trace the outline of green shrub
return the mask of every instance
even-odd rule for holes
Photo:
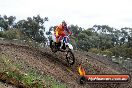
[[[127,58],[132,58],[132,48],[125,48],[124,51],[124,55],[123,56]]]
[[[101,51],[102,56],[103,55],[107,55],[109,57],[113,56],[113,53],[109,50],[103,50],[105,51]]]
[[[12,29],[2,32],[0,32],[0,37],[6,38],[9,39],[20,39],[22,35],[22,33],[17,29]]]
[[[123,46],[117,46],[113,48],[112,48],[108,50],[112,52],[114,56],[119,57],[119,56],[127,58],[132,58],[132,48],[128,48],[122,45]]]
[[[3,32],[1,30],[0,32],[0,37],[4,36],[3,35]]]
[[[116,45],[116,47],[109,49],[113,54],[114,56],[119,57],[120,55],[120,51],[121,53],[120,47],[117,47]]]
[[[97,54],[101,52],[102,51],[96,48],[92,48],[88,50],[91,52]]]

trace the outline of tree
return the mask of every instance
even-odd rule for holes
[[[76,24],[76,26],[72,25],[70,25],[69,28],[72,32],[74,37],[77,37],[78,35],[82,30],[82,28],[77,26]]]
[[[5,31],[11,29],[9,28],[13,28],[14,22],[16,18],[15,16],[11,16],[7,17],[5,14],[2,18],[0,15],[0,26],[1,30]]]
[[[21,30],[23,34],[27,35],[28,37],[37,41],[42,42],[44,38],[45,37],[41,35],[44,34],[45,29],[44,25],[45,21],[48,21],[48,18],[47,17],[43,18],[41,18],[38,14],[37,16],[33,16],[33,18],[29,17],[28,16],[26,20],[21,20],[16,23],[15,27],[20,29]]]

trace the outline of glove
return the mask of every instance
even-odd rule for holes
[[[70,35],[72,35],[72,32],[69,32]]]

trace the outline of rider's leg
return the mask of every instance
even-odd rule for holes
[[[64,32],[62,32],[60,40],[62,40],[64,36],[66,36]],[[60,48],[63,48],[64,50],[64,46],[62,45],[64,45],[62,41]]]
[[[56,43],[59,43],[59,36],[57,36],[56,39]]]

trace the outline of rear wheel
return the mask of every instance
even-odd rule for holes
[[[57,52],[56,47],[55,49],[55,44],[52,39],[50,42],[50,47],[53,53],[54,51],[54,53]]]
[[[73,52],[70,50],[68,50],[66,56],[66,60],[67,58],[68,65],[73,65],[75,62],[75,58]]]
[[[50,48],[52,48],[52,47],[53,43],[52,45],[53,41],[52,39],[50,42]]]

